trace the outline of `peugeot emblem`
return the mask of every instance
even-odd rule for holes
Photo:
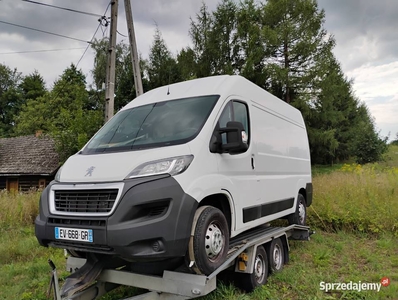
[[[91,177],[93,172],[95,168],[96,167],[92,166],[90,167],[86,170],[86,174],[85,177],[88,176],[90,176]]]

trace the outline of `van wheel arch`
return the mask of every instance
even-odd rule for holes
[[[215,194],[207,196],[201,200],[198,206],[198,208],[204,206],[212,206],[219,209],[224,215],[227,221],[229,232],[231,235],[232,227],[232,209],[227,195],[223,194],[219,193],[221,194]]]
[[[307,204],[307,196],[306,189],[302,188],[301,188],[298,193],[302,195],[304,198]]]

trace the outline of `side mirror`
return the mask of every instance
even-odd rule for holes
[[[245,152],[248,148],[247,139],[247,135],[245,131],[242,123],[233,121],[227,122],[227,127],[218,129],[220,134],[226,134],[226,139],[227,143],[222,143],[221,147],[224,152],[228,152],[232,154],[240,153]],[[245,137],[245,140],[242,138]]]

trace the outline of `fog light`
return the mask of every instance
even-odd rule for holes
[[[155,241],[154,243],[153,241],[152,248],[155,252],[159,252],[159,251],[163,250],[162,243],[159,241]]]

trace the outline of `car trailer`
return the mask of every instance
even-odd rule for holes
[[[122,285],[146,289],[147,293],[123,299],[130,300],[191,299],[204,296],[216,289],[216,277],[220,272],[229,268],[234,269],[234,275],[238,276],[243,290],[250,291],[266,282],[268,274],[282,269],[284,264],[289,261],[289,248],[288,239],[295,240],[309,240],[312,232],[308,226],[292,225],[285,227],[277,227],[263,226],[244,233],[232,239],[226,261],[210,275],[199,275],[177,271],[164,271],[162,276],[146,275],[134,273],[121,269],[105,269],[100,272],[94,283],[81,291],[76,291],[72,296],[61,297],[56,267],[49,259],[50,266],[53,268],[49,292],[53,289],[54,300],[91,300],[99,298],[115,288]],[[69,256],[67,260],[67,271],[76,272],[85,264],[86,259]],[[195,264],[191,261],[190,266]]]

